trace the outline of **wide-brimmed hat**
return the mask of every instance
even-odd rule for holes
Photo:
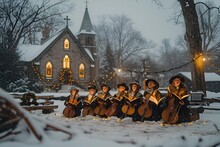
[[[119,83],[121,84],[117,84],[117,88],[119,88],[121,86],[125,87],[126,92],[128,89],[129,89],[127,85],[124,83]]]
[[[178,78],[178,80],[179,78],[181,82],[184,83],[185,83],[185,78],[180,75],[176,75],[172,77],[171,77],[169,81],[170,84],[172,84],[174,79]]]
[[[138,89],[141,89],[141,86],[138,81],[134,81],[128,85],[130,85],[130,87],[135,84],[136,86],[137,84]]]
[[[157,89],[159,88],[159,84],[156,80],[152,79],[147,79],[145,82],[145,84],[148,88],[148,84],[150,81],[154,82],[155,86],[156,90]]]
[[[70,90],[70,92],[74,90],[75,90],[77,94],[79,91],[77,88],[73,87],[71,87]]]
[[[111,87],[107,84],[102,84],[101,86],[101,90],[103,87],[108,87],[108,91],[112,90],[111,89]]]
[[[98,89],[97,88],[95,85],[90,85],[89,87],[88,85],[88,90],[92,89],[96,90],[96,93]]]

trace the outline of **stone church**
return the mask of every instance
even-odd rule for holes
[[[28,75],[29,79],[38,79],[44,86],[45,90],[58,90],[64,85],[69,85],[78,87],[84,89],[89,85],[95,83],[99,76],[98,72],[99,68],[99,63],[97,55],[96,40],[95,41],[96,34],[93,30],[93,28],[88,11],[88,8],[86,7],[84,15],[79,32],[77,36],[75,36],[68,27],[68,17],[66,18],[67,24],[65,28],[53,36],[46,40],[40,45],[28,45],[22,44],[17,47],[21,53],[21,60],[24,61],[26,74]]]

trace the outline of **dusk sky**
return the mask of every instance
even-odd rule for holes
[[[88,0],[88,8],[91,20],[94,25],[99,23],[99,18],[102,16],[110,16],[126,14],[133,22],[133,27],[139,31],[146,39],[154,41],[158,46],[163,39],[167,38],[175,41],[178,35],[182,35],[184,32],[183,25],[176,25],[173,20],[174,13],[177,11],[178,3],[174,0],[161,0],[162,4],[163,4],[163,8],[158,7],[152,0]],[[67,14],[71,19],[69,28],[76,34],[79,30],[85,10],[86,4],[86,0],[75,0],[70,2],[74,5],[74,9],[71,13]],[[212,0],[216,3],[220,4],[219,0]]]

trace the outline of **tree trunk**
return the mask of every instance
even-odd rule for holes
[[[186,31],[186,38],[189,46],[189,50],[192,58],[196,59],[194,63],[193,61],[193,65],[191,73],[192,77],[192,91],[203,91],[205,94],[206,89],[205,88],[204,66],[203,60],[202,41],[200,32],[199,28],[199,24],[198,17],[196,11],[194,0],[187,0],[189,1],[183,0],[179,0],[182,10],[185,23]]]

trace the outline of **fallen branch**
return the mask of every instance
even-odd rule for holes
[[[0,140],[1,140],[7,137],[12,135],[16,135],[22,132],[18,131],[19,132],[13,132],[13,130],[10,131],[5,134],[1,136],[0,135]]]
[[[13,97],[7,94],[7,93],[0,89],[0,110],[3,111],[10,111],[11,117],[5,118],[6,120],[1,121],[0,130],[3,130],[6,125],[7,124],[9,124],[13,122],[19,121],[23,119],[26,124],[28,127],[31,133],[33,133],[36,138],[41,142],[44,140],[44,136],[46,136],[46,132],[45,134],[44,131],[48,130],[49,127],[55,131],[60,131],[64,133],[68,134],[69,138],[67,139],[71,139],[72,138],[74,134],[67,129],[65,128],[41,119],[34,116],[30,115],[30,113],[24,109],[16,102],[15,102]],[[43,127],[41,127],[37,125],[35,125],[36,121],[39,125],[39,123],[43,124]],[[13,134],[12,132],[8,132],[7,135],[2,136],[2,138],[3,138],[9,134]],[[5,128],[6,129],[5,131],[12,129],[9,127],[10,128]],[[0,112],[3,114],[4,114],[4,112]]]
[[[220,141],[219,143],[217,143],[211,146],[212,147],[218,147],[220,145]]]
[[[216,124],[213,124],[217,131],[218,132],[220,132],[220,130]]]
[[[51,110],[49,109],[54,109],[58,108],[58,105],[45,105],[41,106],[23,106],[23,108],[29,111],[36,110],[40,110],[47,109]]]
[[[122,144],[133,144],[134,145],[138,143],[132,140],[128,141],[126,141],[116,140],[115,142]]]
[[[220,99],[216,98],[203,98],[203,100],[210,103],[214,103],[215,102],[220,103]]]
[[[202,107],[206,110],[220,110],[220,108],[214,108]]]

